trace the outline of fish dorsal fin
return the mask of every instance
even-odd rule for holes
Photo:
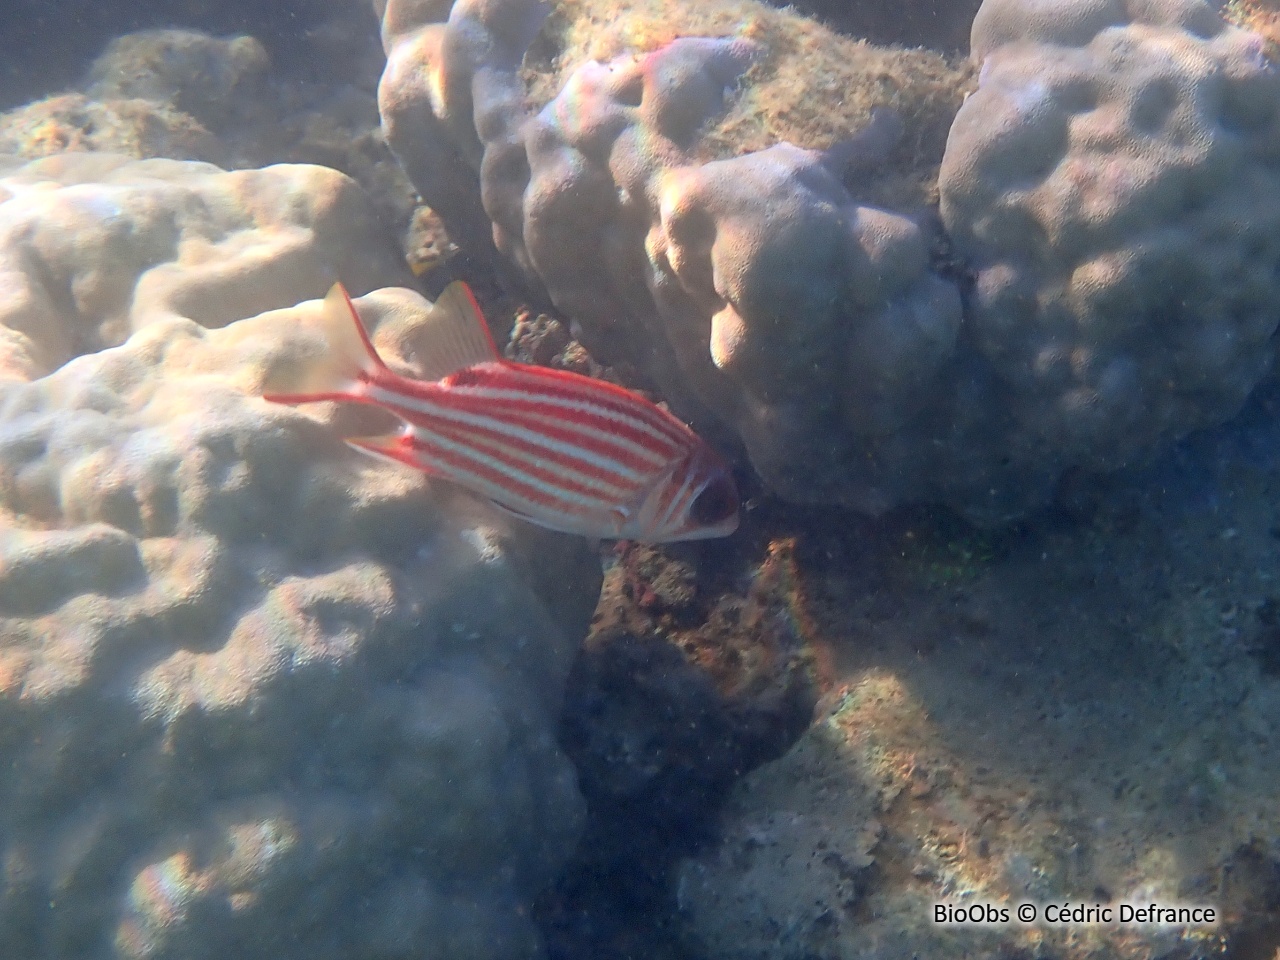
[[[472,292],[464,282],[456,281],[449,284],[433,304],[429,317],[430,355],[420,359],[424,378],[438,380],[458,371],[478,364],[501,359],[485,320]]]

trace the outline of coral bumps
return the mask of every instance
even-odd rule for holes
[[[136,161],[106,153],[68,153],[29,164],[0,179],[0,279],[7,294],[0,303],[0,379],[28,380],[48,374],[76,356],[122,343],[130,334],[162,318],[184,317],[211,328],[322,293],[336,275],[358,290],[406,281],[409,277],[364,195],[353,181],[331,169],[309,165],[280,165],[266,169],[228,172],[210,164],[159,159]]]
[[[1270,365],[1280,289],[1280,75],[1265,55],[1261,36],[1226,24],[1205,2],[1178,0],[1123,5],[1099,0],[1067,4],[987,0],[973,25],[973,57],[983,63],[977,89],[962,107],[952,129],[940,175],[942,214],[957,249],[976,273],[968,329],[974,344],[999,372],[1023,418],[1067,462],[1106,469],[1139,457],[1175,435],[1231,417]]]
[[[647,374],[686,418],[729,425],[762,479],[785,497],[878,511],[908,500],[944,501],[977,521],[1005,521],[1047,501],[1065,471],[1108,469],[1139,461],[1172,438],[1230,416],[1269,368],[1280,249],[1274,139],[1278,79],[1257,34],[1230,25],[1200,0],[1124,5],[1097,0],[1064,4],[995,0],[982,7],[973,32],[977,86],[961,107],[968,74],[953,70],[946,150],[934,150],[940,68],[938,58],[878,55],[792,16],[726,0],[685,16],[655,0],[610,5],[522,0],[420,4],[387,0],[382,28],[389,59],[381,90],[384,128],[413,181],[472,251],[495,251],[511,276],[580,323],[585,343],[607,360],[626,360]],[[943,230],[922,212],[936,185]],[[611,43],[581,41],[594,30]]]
[[[559,67],[558,85],[538,110],[530,109],[521,64],[531,43],[572,44],[589,12],[565,4],[544,27],[545,8],[530,0],[417,5],[391,0],[382,25],[389,58],[380,93],[387,138],[421,192],[472,250],[495,249],[521,281],[581,324],[586,344],[607,359],[626,359],[643,369],[687,418],[715,416],[735,427],[757,468],[774,486],[799,499],[843,499],[876,510],[905,492],[867,454],[867,438],[890,434],[921,413],[953,348],[961,314],[957,288],[931,270],[927,237],[911,218],[854,200],[842,182],[890,157],[906,120],[922,136],[924,116],[948,115],[958,102],[960,84],[936,55],[891,58],[818,30],[787,31],[796,20],[754,4],[715,6],[697,25],[714,35],[671,38],[681,22],[674,7],[660,30],[650,18],[659,3],[619,11],[614,35],[634,37],[645,49]],[[792,77],[802,72],[806,50],[852,78],[863,64],[862,84],[817,92],[809,109],[796,107],[798,90],[751,79]],[[848,99],[851,127],[833,144],[823,97]],[[762,127],[811,135],[817,144],[780,143],[743,153],[742,144],[760,144]],[[778,120],[780,99],[790,101],[791,125]]]
[[[562,682],[595,600],[599,565],[585,544],[512,525],[473,501],[343,450],[338,419],[266,404],[257,395],[276,373],[326,348],[309,324],[325,287],[336,268],[360,285],[393,283],[406,271],[392,244],[381,244],[367,199],[341,174],[303,166],[230,174],[204,164],[71,156],[27,167],[0,182],[0,261],[8,278],[9,380],[0,385],[0,849],[0,954],[15,957],[537,957],[541,947],[522,905],[552,876],[575,842],[582,807],[571,768],[553,740]],[[414,292],[391,287],[357,301],[388,357],[431,348],[426,303]]]

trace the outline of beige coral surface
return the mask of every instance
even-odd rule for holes
[[[1017,415],[1064,458],[1097,471],[1137,462],[1171,439],[1230,418],[1272,366],[1280,267],[1280,77],[1260,35],[1231,25],[1214,2],[1179,0],[1126,4],[1092,0],[1054,6],[1030,0],[986,0],[973,24],[973,58],[981,64],[980,81],[955,118],[940,172],[941,214],[956,249],[974,274],[966,330],[1007,386]]]
[[[510,523],[469,497],[345,449],[341,432],[361,427],[326,408],[295,410],[261,400],[262,387],[328,349],[312,322],[327,284],[341,276],[359,290],[404,278],[403,259],[381,236],[361,190],[333,170],[292,167],[237,173],[168,161],[129,162],[87,154],[41,162],[5,179],[0,259],[20,296],[8,308],[11,380],[0,385],[0,761],[7,772],[0,786],[0,951],[7,956],[190,957],[216,951],[242,957],[536,957],[542,951],[526,905],[572,848],[582,808],[572,771],[553,740],[563,680],[599,589],[599,564],[586,544]],[[407,370],[432,347],[427,303],[414,291],[390,286],[357,301],[384,352]]]
[[[7,292],[0,306],[0,378],[29,379],[49,373],[76,355],[115,345],[159,318],[186,317],[204,326],[214,327],[322,293],[339,276],[355,293],[411,279],[383,225],[355,182],[334,170],[311,165],[279,165],[258,170],[226,171],[212,165],[163,159],[136,161],[112,154],[68,153],[33,162],[0,176],[0,280]]]

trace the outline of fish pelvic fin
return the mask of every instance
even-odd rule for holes
[[[477,302],[469,287],[461,281],[454,281],[447,286],[434,303],[429,314],[431,355],[421,360],[423,378],[433,380],[441,380],[458,371],[480,364],[502,359]]]
[[[381,461],[407,466],[421,471],[431,473],[430,467],[412,445],[410,428],[406,426],[388,433],[374,436],[346,438],[345,443],[352,448]]]
[[[264,399],[275,403],[293,404],[331,400],[357,400],[361,384],[390,372],[378,354],[348,292],[341,283],[334,283],[322,303],[319,324],[327,346],[322,356],[271,374],[263,393]]]

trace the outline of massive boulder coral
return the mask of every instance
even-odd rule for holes
[[[937,95],[922,59],[857,74],[868,47],[828,36],[799,18],[728,0],[683,13],[660,0],[557,0],[546,23],[535,0],[380,3],[388,61],[379,96],[388,139],[417,187],[471,252],[496,251],[515,277],[579,323],[585,344],[606,361],[625,360],[644,372],[686,418],[729,425],[767,485],[787,498],[881,510],[908,500],[944,501],[978,521],[1002,522],[1046,502],[1069,470],[1108,470],[1140,460],[1176,436],[1230,416],[1271,365],[1280,257],[1280,171],[1274,146],[1280,79],[1256,34],[1230,25],[1204,0],[1042,2],[991,0],[979,12],[972,35],[980,82],[962,107],[963,73],[952,74],[949,101]],[[893,210],[919,207],[936,173],[947,240]],[[943,153],[931,154],[931,110],[959,107]],[[975,281],[964,323],[953,276]],[[891,186],[883,171],[910,156],[916,167]],[[895,119],[912,148],[892,147]]]
[[[644,371],[687,418],[730,424],[765,480],[795,500],[842,500],[873,510],[918,493],[931,482],[919,462],[933,437],[914,440],[928,405],[943,405],[953,391],[946,378],[960,323],[960,298],[955,286],[932,271],[928,236],[913,219],[855,199],[846,186],[896,154],[896,131],[938,148],[964,81],[938,54],[881,50],[837,37],[815,24],[750,2],[709,3],[693,9],[653,0],[618,7],[566,2],[549,11],[535,0],[459,0],[453,3],[380,3],[388,62],[379,97],[388,141],[427,202],[444,216],[455,238],[476,254],[495,250],[518,281],[580,323],[585,344],[606,360],[628,360]],[[899,178],[867,178],[864,193],[920,202],[926,177],[917,166]],[[905,429],[913,439],[899,452],[892,439]],[[526,60],[546,68],[531,78],[521,71]]]
[[[30,160],[70,151],[117,153],[138,159],[149,157],[223,162],[227,154],[225,145],[194,118],[167,105],[136,99],[99,101],[78,92],[64,92],[0,114],[0,154]]]
[[[269,56],[260,41],[245,35],[221,38],[190,30],[164,29],[129,33],[113,39],[91,65],[87,77],[87,94],[97,100],[122,100],[137,99],[168,104],[192,116],[211,129],[224,127],[241,113],[259,108],[265,92]]]
[[[55,156],[23,166],[0,178],[0,283],[7,293],[0,305],[0,378],[31,379],[53,371],[76,355],[120,344],[132,333],[160,318],[182,316],[212,328],[321,293],[338,277],[360,294],[378,286],[408,283],[412,278],[359,186],[338,172],[313,165],[279,165],[259,170],[224,171],[210,164],[164,160],[131,161],[121,156],[89,153]]]
[[[1064,463],[1105,470],[1139,459],[1170,438],[1232,416],[1272,363],[1271,340],[1280,315],[1280,73],[1265,55],[1262,37],[1224,22],[1215,5],[1196,0],[1154,0],[1138,4],[1099,0],[1058,4],[1024,0],[986,0],[972,27],[972,56],[982,64],[978,87],[957,114],[940,171],[941,212],[957,251],[976,273],[965,334],[993,365],[1024,427]]]
[[[506,520],[471,498],[345,450],[332,412],[275,407],[257,396],[276,374],[326,349],[312,323],[319,302],[290,306],[296,297],[321,294],[337,268],[364,285],[402,276],[400,256],[357,228],[371,216],[358,191],[315,171],[286,168],[230,175],[201,164],[121,163],[83,155],[52,169],[46,162],[4,180],[11,214],[0,256],[31,294],[22,340],[58,369],[0,383],[0,757],[7,776],[0,783],[0,954],[17,957],[159,958],[538,957],[542,952],[525,905],[572,849],[582,812],[574,775],[553,738],[563,682],[598,593],[599,565],[588,545]],[[390,287],[357,300],[383,352],[405,368],[433,348],[425,301],[407,289]],[[275,310],[231,323],[246,301]],[[51,220],[26,217],[34,204]]]

